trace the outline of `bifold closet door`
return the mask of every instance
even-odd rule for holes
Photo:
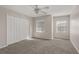
[[[8,15],[7,18],[7,44],[10,44],[21,41],[22,40],[27,39],[27,36],[29,32],[29,21],[26,19],[14,16],[12,16]]]

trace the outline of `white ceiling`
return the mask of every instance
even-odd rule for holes
[[[43,9],[43,11],[44,11],[49,15],[53,15],[53,16],[57,15],[61,15],[64,14],[62,15],[69,14],[70,14],[73,9],[75,6],[74,5],[39,5],[39,8],[47,7],[48,6],[50,8],[48,9]],[[35,17],[36,15],[34,11],[34,7],[36,6],[32,5],[3,5],[5,6],[0,6],[6,8],[7,8],[12,10],[23,14],[31,17]],[[42,15],[44,15],[43,13]],[[40,12],[40,14],[41,14],[41,13]]]

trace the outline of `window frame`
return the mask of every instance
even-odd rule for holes
[[[42,19],[38,19],[35,21],[36,25],[35,24],[36,28],[35,27],[36,31],[37,32],[41,33],[44,32],[44,20]],[[42,23],[42,25],[39,24]]]

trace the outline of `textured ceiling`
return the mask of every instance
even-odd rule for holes
[[[73,5],[40,5],[37,7],[41,8],[49,6],[47,7],[49,7],[49,9],[45,9],[41,10],[44,11],[48,14],[46,15],[53,15],[53,16],[57,15],[61,15],[70,14],[75,6]],[[12,10],[23,14],[31,17],[35,17],[36,15],[34,11],[35,6],[33,5],[3,5],[5,6],[0,6],[6,8],[7,8]],[[40,13],[39,12],[39,16],[44,15],[46,14]]]

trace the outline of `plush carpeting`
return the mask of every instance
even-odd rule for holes
[[[5,54],[76,54],[77,52],[69,40],[61,40],[63,39],[56,40],[58,39],[54,40],[45,40],[39,39],[35,39],[33,40],[24,40],[20,42],[10,45],[9,46],[2,49],[0,49],[0,53]]]

